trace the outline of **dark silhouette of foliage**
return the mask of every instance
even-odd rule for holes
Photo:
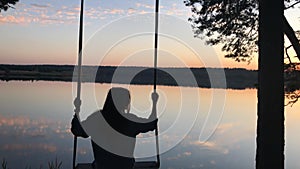
[[[14,8],[14,5],[20,0],[0,0],[0,12],[4,11],[2,10],[6,11],[10,8]]]
[[[300,98],[300,90],[296,90],[294,91],[286,92],[285,95],[289,100],[288,101],[285,105],[287,106],[290,105],[292,107]]]
[[[208,37],[207,44],[211,45],[223,44],[222,50],[226,52],[225,57],[232,58],[238,61],[251,61],[254,52],[258,52],[258,14],[259,16],[258,7],[258,0],[185,0],[185,5],[191,7],[193,15],[189,20],[192,24],[195,36],[201,38]],[[292,8],[300,2],[300,0],[285,0],[285,9]],[[299,53],[300,46],[297,40],[293,45],[295,50]],[[292,28],[288,25],[285,25],[289,30],[284,30],[285,34]],[[288,34],[289,39],[295,38],[295,36]]]
[[[293,67],[290,66],[289,68],[285,70],[285,95],[287,99],[286,107],[288,105],[293,106],[300,98],[300,71],[295,70],[295,66]]]
[[[3,158],[1,165],[2,169],[8,169],[7,165],[7,161],[4,159]]]
[[[215,45],[222,44],[222,50],[226,53],[225,57],[234,59],[237,61],[246,61],[250,62],[253,56],[252,54],[258,52],[258,19],[259,15],[258,8],[258,0],[186,0],[185,4],[191,8],[193,14],[189,20],[192,24],[195,37],[203,38],[207,38],[206,42],[209,45]],[[285,47],[286,60],[285,61],[285,77],[286,84],[285,88],[287,92],[286,98],[292,101],[298,99],[294,99],[293,95],[289,96],[290,92],[291,84],[299,85],[299,79],[293,79],[294,83],[290,78],[292,76],[299,76],[295,70],[299,70],[300,66],[300,62],[295,62],[292,58],[297,56],[300,61],[300,46],[299,42],[300,36],[300,31],[294,31],[293,29],[284,16],[283,19],[283,31],[291,43],[291,45]],[[284,9],[289,9],[300,3],[300,0],[285,0]],[[290,56],[289,51],[292,47],[296,53],[296,56]]]

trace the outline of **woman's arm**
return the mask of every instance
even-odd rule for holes
[[[159,97],[157,93],[155,92],[153,92],[151,96],[152,100],[152,110],[151,114],[148,119],[152,121],[156,119],[157,119],[157,102]]]
[[[129,126],[130,130],[135,133],[135,135],[139,134],[140,133],[146,133],[146,132],[154,130],[157,126],[158,119],[157,121],[156,117],[155,119],[146,118],[142,118],[137,116],[133,114],[128,114],[126,118],[130,121]]]
[[[145,133],[149,131],[152,131],[157,128],[157,125],[158,119],[151,120],[152,121],[148,122],[150,120],[148,118],[147,121],[147,122],[142,124],[139,129],[140,129],[139,133]]]
[[[137,134],[141,133],[145,133],[146,132],[151,131],[157,128],[157,124],[158,120],[157,117],[157,113],[156,108],[159,95],[155,92],[153,92],[151,96],[153,104],[152,106],[152,110],[151,115],[147,118],[141,118],[131,114],[130,120],[132,121],[134,126],[131,126],[135,128]]]

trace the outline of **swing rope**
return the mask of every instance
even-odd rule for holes
[[[159,14],[159,0],[156,0],[155,11],[155,32],[154,49],[154,82],[153,87],[154,93],[156,93],[157,79],[157,66],[158,48],[158,32]],[[156,151],[157,155],[156,156],[157,160],[157,164],[156,164],[158,168],[160,167],[160,163],[159,148],[158,131],[158,127],[157,125],[155,129],[156,147]],[[153,106],[152,113],[155,113],[155,117],[157,118],[157,104],[156,102]]]
[[[82,56],[82,52],[83,34],[83,16],[84,0],[81,0],[80,18],[79,29],[79,34],[78,59],[78,63],[77,67],[78,71],[77,78],[77,95],[74,101],[74,107],[75,105],[74,113],[74,117],[77,118],[79,117],[80,108],[81,104],[81,80]],[[76,163],[77,145],[77,136],[74,135],[73,152],[73,162],[72,164],[74,169],[76,168]]]

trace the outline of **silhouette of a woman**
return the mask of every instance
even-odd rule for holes
[[[142,118],[130,113],[130,94],[128,90],[124,88],[111,88],[108,93],[103,108],[103,110],[97,111],[92,114],[85,120],[81,123],[87,134],[78,132],[78,130],[72,130],[72,133],[77,136],[85,137],[91,136],[91,139],[95,160],[93,164],[95,169],[132,169],[134,165],[135,161],[133,153],[135,148],[136,136],[140,133],[148,132],[155,129],[157,124],[157,120],[154,114],[152,114],[147,118]],[[158,99],[158,95],[156,93],[152,93],[152,100],[156,103]],[[72,120],[72,129],[74,124]]]

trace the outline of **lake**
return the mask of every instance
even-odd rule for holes
[[[161,156],[161,168],[176,169],[200,168],[215,169],[255,169],[256,129],[256,108],[257,100],[256,89],[234,90],[199,88],[158,86],[158,92],[160,96],[158,103],[159,127],[159,136]],[[42,81],[34,82],[12,81],[6,82],[2,81],[0,89],[0,160],[5,159],[9,168],[13,169],[32,168],[48,168],[48,162],[62,161],[62,168],[72,168],[73,136],[70,130],[70,122],[74,112],[73,100],[75,96],[76,84],[69,82],[50,82]],[[148,116],[151,109],[151,102],[150,95],[152,90],[152,86],[98,84],[84,83],[82,87],[82,102],[80,118],[84,119],[95,110],[101,109],[108,90],[111,86],[120,86],[127,87],[131,91],[132,99],[131,113],[144,117]],[[300,117],[299,113],[300,103],[298,102],[292,107],[286,106],[286,135],[285,158],[286,168],[291,169],[300,168],[298,157],[300,153],[300,136],[299,132],[300,124]],[[152,131],[138,136],[135,153],[137,157],[148,157],[155,154],[155,146]],[[79,138],[78,145],[77,162],[92,162],[93,156],[89,139]]]

